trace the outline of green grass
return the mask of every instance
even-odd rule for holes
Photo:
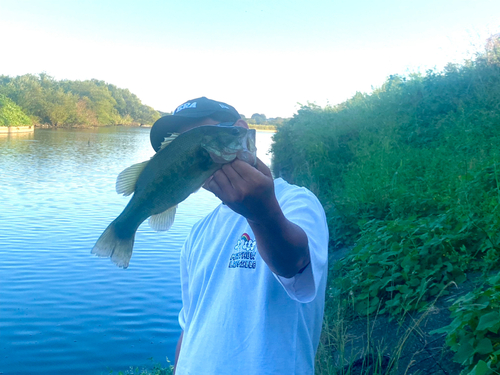
[[[378,375],[405,374],[409,372],[411,367],[415,365],[417,369],[411,368],[411,373],[416,374],[422,373],[425,369],[419,369],[416,356],[425,350],[421,338],[425,341],[432,334],[427,327],[439,309],[435,304],[446,290],[453,287],[455,283],[450,283],[443,288],[438,296],[431,301],[425,304],[419,313],[413,313],[396,317],[389,317],[381,311],[381,303],[375,312],[360,317],[355,311],[356,300],[352,294],[346,295],[331,287],[327,293],[327,297],[322,335],[315,362],[315,375]],[[433,341],[433,351],[440,350]],[[415,352],[415,343],[422,345]]]
[[[365,317],[360,323],[366,327],[360,336],[352,335],[348,327],[353,324],[353,316],[349,309],[350,302],[337,297],[330,301],[330,307],[335,307],[327,313],[325,320],[320,344],[318,349],[315,366],[316,375],[328,374],[337,375],[349,375],[353,374],[370,375],[403,373],[414,363],[410,361],[405,369],[400,369],[400,358],[406,347],[408,339],[413,332],[419,329],[421,323],[432,309],[431,305],[427,307],[427,311],[423,314],[407,328],[401,329],[399,338],[390,347],[374,337],[374,329],[376,321],[382,317],[379,312]]]

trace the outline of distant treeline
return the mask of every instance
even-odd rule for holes
[[[125,124],[151,124],[159,118],[160,114],[152,108],[141,103],[137,96],[133,94],[127,89],[123,89],[96,79],[81,81],[62,80],[58,81],[44,73],[37,75],[28,74],[15,77],[0,75],[0,94],[9,99],[7,102],[4,98],[1,104],[2,108],[4,102],[18,107],[36,124],[56,126],[91,126]],[[4,115],[4,123],[8,121]],[[14,123],[5,125],[19,125]]]
[[[443,70],[405,76],[394,75],[370,94],[359,93],[342,104],[323,108],[313,105],[303,106],[294,117],[278,128],[272,148],[274,175],[308,187],[317,193],[325,208],[329,225],[332,255],[335,248],[353,247],[346,257],[332,265],[328,291],[325,327],[336,328],[337,306],[349,306],[357,314],[388,313],[400,317],[413,310],[423,309],[438,296],[447,294],[447,285],[464,282],[471,273],[480,274],[479,287],[455,303],[452,309],[453,324],[442,329],[452,350],[458,352],[453,358],[475,374],[500,373],[500,59],[500,37],[485,52],[462,64],[449,64]],[[321,357],[319,363],[335,363],[333,358]],[[325,337],[335,337],[334,331],[326,333]],[[323,353],[335,351],[332,346]]]
[[[258,125],[254,128],[262,128],[259,126],[269,126],[268,130],[273,129],[274,129],[278,126],[281,126],[288,119],[286,118],[279,117],[275,118],[267,118],[265,114],[254,113],[250,118],[246,118],[246,116],[242,115],[240,116],[250,125]]]
[[[249,128],[258,130],[275,131],[276,131],[277,127],[274,125],[258,125],[249,123]]]

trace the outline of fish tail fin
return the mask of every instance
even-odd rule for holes
[[[111,257],[111,259],[118,267],[127,268],[132,255],[133,247],[135,236],[135,231],[129,238],[122,238],[117,235],[116,228],[116,221],[113,221],[106,229],[99,238],[93,248],[91,253],[99,257]]]

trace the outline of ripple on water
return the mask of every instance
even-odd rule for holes
[[[130,198],[115,194],[114,187],[117,174],[130,165],[147,159],[154,153],[149,145],[149,130],[141,128],[105,128],[88,130],[56,130],[38,129],[27,139],[16,137],[0,138],[0,190],[5,195],[0,201],[0,374],[96,374],[150,364],[150,357],[165,364],[165,357],[173,358],[180,329],[176,318],[181,306],[179,271],[179,251],[192,225],[220,203],[211,193],[201,190],[179,205],[174,225],[168,233],[153,232],[145,222],[138,230],[131,264],[127,270],[119,269],[108,260],[92,256],[90,252],[96,240],[109,223],[121,212]],[[264,140],[264,146],[259,147],[259,157],[269,164],[268,157],[262,152],[270,143],[271,135],[258,133],[257,140]]]

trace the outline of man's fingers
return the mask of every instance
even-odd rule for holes
[[[234,168],[232,163],[223,165],[222,170],[229,181],[233,188],[238,188],[242,186],[245,181],[245,175],[241,173],[245,172],[243,171],[239,171]],[[243,163],[246,164],[248,163]]]
[[[257,157],[257,162],[256,167],[260,172],[269,177],[272,178],[272,174],[271,171],[267,165],[259,159]]]
[[[226,173],[222,168],[214,173],[210,182],[208,186],[212,192],[224,202],[231,199],[234,194],[234,187],[232,181],[228,177]],[[232,172],[237,175],[235,171]]]
[[[268,167],[259,159],[257,159],[257,165],[254,167],[247,163],[237,159],[230,163],[226,164],[212,175],[211,179],[207,181],[205,186],[225,203],[236,201],[246,196],[251,191],[257,192],[259,187],[265,180],[272,179],[271,173]]]
[[[243,179],[248,181],[253,180],[261,174],[263,174],[268,177],[272,178],[271,172],[267,166],[259,159],[257,159],[257,163],[255,167],[254,167],[249,164],[238,159],[237,159],[230,164],[234,169],[241,177]]]
[[[215,182],[212,175],[210,178],[210,179],[205,182],[204,187],[209,191],[213,193],[218,197],[219,197],[221,192],[221,188],[219,186],[216,181]]]

